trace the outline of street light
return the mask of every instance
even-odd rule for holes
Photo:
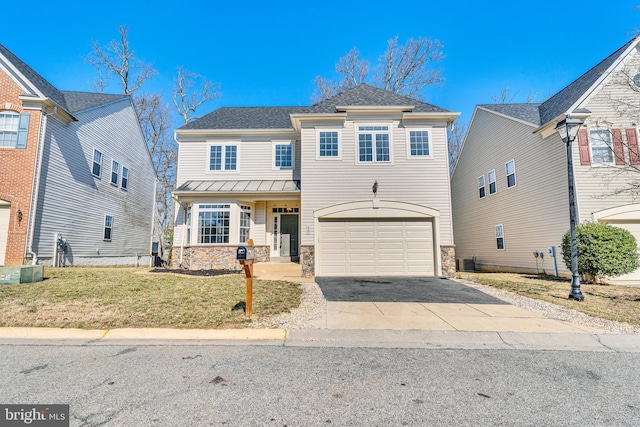
[[[584,123],[582,120],[566,115],[566,118],[559,122],[555,128],[563,141],[566,145],[568,176],[569,204],[570,210],[571,257],[571,269],[572,273],[571,292],[568,299],[573,299],[579,301],[583,301],[584,297],[580,289],[580,281],[578,271],[578,258],[576,234],[576,217],[573,168],[572,143],[575,139],[578,133],[580,126]]]

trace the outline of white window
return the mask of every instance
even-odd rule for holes
[[[483,175],[478,178],[478,182],[479,196],[480,198],[484,198],[486,196],[485,181],[485,176]]]
[[[104,225],[103,238],[106,241],[111,241],[112,239],[113,223],[113,216],[109,215],[105,215]]]
[[[97,177],[101,177],[102,155],[102,153],[96,149],[94,149],[93,158],[92,174]]]
[[[251,206],[240,205],[240,215],[239,238],[239,243],[247,243],[250,238],[251,222]]]
[[[508,162],[505,165],[507,181],[507,188],[515,187],[516,183],[515,162],[513,159]]]
[[[123,166],[122,168],[121,187],[123,190],[127,190],[128,188],[128,168]]]
[[[318,158],[340,158],[339,143],[339,131],[318,131]]]
[[[488,172],[489,190],[489,194],[495,194],[497,191],[495,170],[492,170]]]
[[[191,242],[191,233],[192,213],[192,206],[189,206],[186,211],[186,244],[190,244]]]
[[[613,163],[614,159],[613,149],[612,151],[611,133],[607,130],[590,130],[591,154],[592,162],[596,164],[608,164]]]
[[[230,205],[226,204],[200,204],[198,215],[198,243],[225,244],[229,244]]]
[[[390,135],[389,126],[385,125],[363,125],[358,127],[358,158],[359,162],[391,162],[390,145]]]
[[[114,160],[112,161],[111,176],[111,184],[116,185],[117,187],[119,180],[120,166],[118,162]]]
[[[504,250],[504,235],[503,226],[504,225],[500,224],[495,226],[496,246],[497,250]]]
[[[425,130],[410,130],[409,133],[409,151],[410,157],[427,157],[431,155],[430,151],[429,138],[429,131]]]
[[[12,111],[0,111],[0,147],[16,147],[18,138],[18,131],[20,118],[20,114]]]
[[[237,157],[238,147],[235,145],[211,145],[209,148],[209,162],[208,171],[236,171],[237,169],[238,155]]]
[[[273,154],[274,160],[274,167],[278,169],[289,169],[293,167],[293,147],[291,143],[279,143],[274,145],[274,150]]]

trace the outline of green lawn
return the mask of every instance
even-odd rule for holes
[[[0,326],[84,328],[89,329],[105,329],[127,327],[152,328],[238,328],[245,327],[252,321],[246,318],[242,310],[230,310],[234,305],[246,299],[244,274],[203,277],[151,272],[147,269],[78,267],[58,268],[45,267],[45,280],[39,283],[0,286]],[[302,292],[300,285],[282,281],[270,281],[254,280],[252,318],[259,318],[286,312],[299,306]]]

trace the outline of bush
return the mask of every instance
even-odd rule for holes
[[[576,236],[578,252],[578,268],[579,274],[586,274],[594,278],[605,277],[614,277],[634,271],[639,267],[638,251],[635,237],[628,230],[606,224],[600,223],[584,223],[576,227]],[[562,253],[565,264],[571,271],[571,241],[569,229],[563,237],[562,246]]]

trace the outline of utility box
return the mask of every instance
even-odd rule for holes
[[[238,247],[237,252],[236,259],[239,260],[254,260],[255,258],[255,247],[249,246],[242,246]]]
[[[37,266],[24,266],[0,267],[0,285],[20,284],[27,283],[39,282],[43,280],[44,272],[44,267],[36,265]]]

